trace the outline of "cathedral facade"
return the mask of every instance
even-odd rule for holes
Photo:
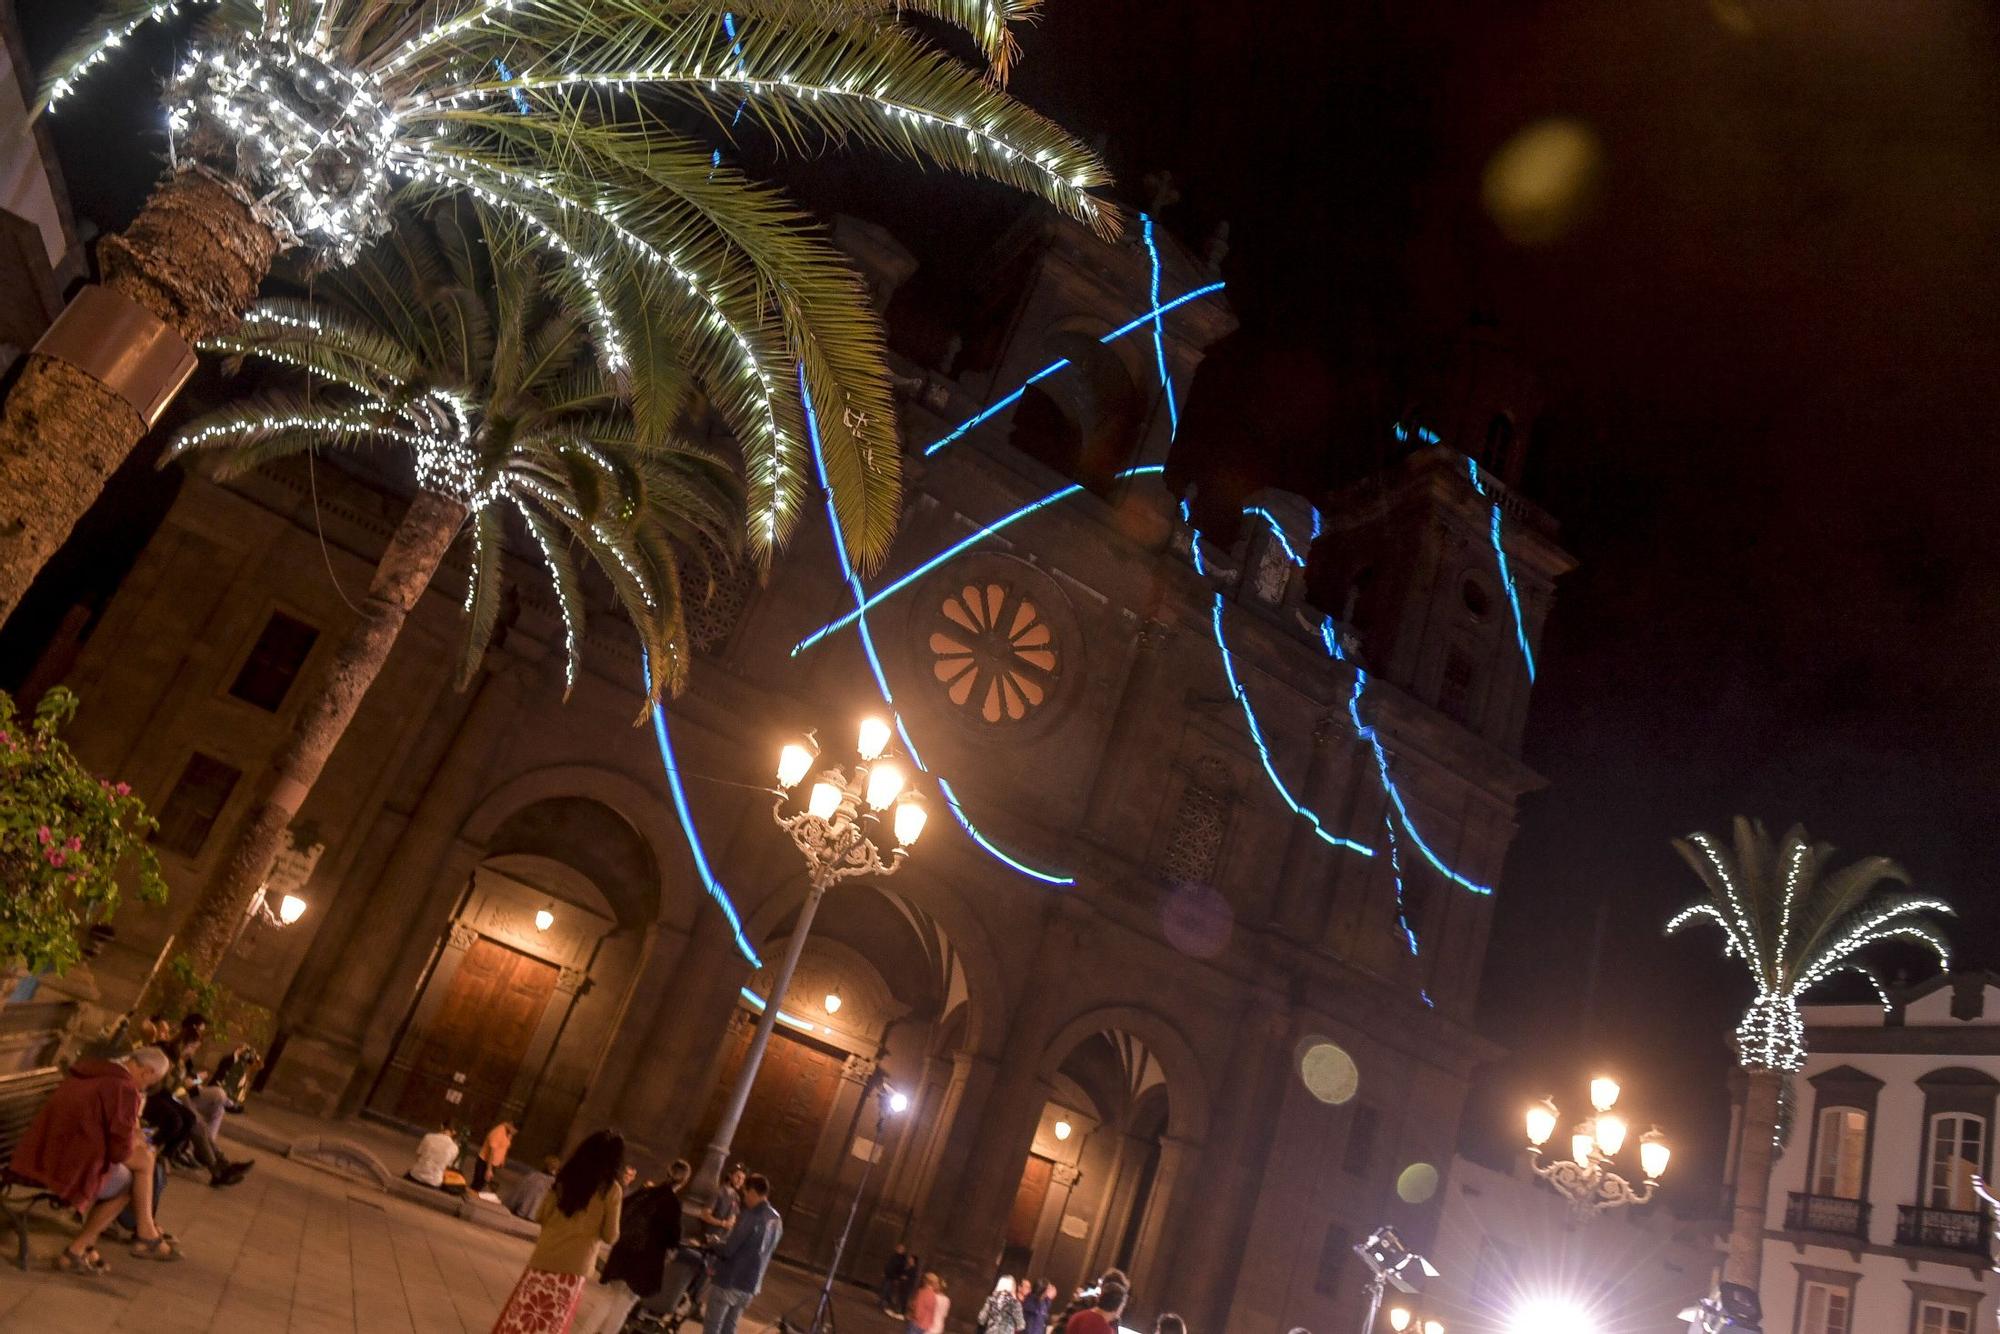
[[[969,336],[982,355],[898,362],[908,467],[904,526],[861,620],[824,522],[808,523],[762,581],[748,572],[713,589],[692,614],[693,684],[656,727],[633,725],[642,688],[635,640],[609,612],[587,623],[586,667],[563,703],[563,623],[532,569],[521,571],[521,604],[467,689],[453,687],[463,566],[439,576],[304,808],[286,882],[310,907],[291,928],[247,927],[219,981],[278,1016],[264,1096],[310,1111],[407,1123],[519,1121],[524,1157],[614,1124],[653,1162],[699,1155],[806,893],[804,864],[769,815],[779,746],[811,727],[834,753],[887,689],[928,774],[931,826],[896,876],[839,885],[820,908],[732,1155],[772,1177],[792,1256],[823,1263],[870,1162],[851,1265],[866,1276],[897,1241],[982,1288],[998,1267],[1069,1285],[1114,1263],[1131,1272],[1142,1313],[1177,1308],[1201,1330],[1329,1329],[1360,1319],[1363,1274],[1349,1247],[1385,1221],[1423,1244],[1473,1069],[1494,1054],[1470,1022],[1516,801],[1537,782],[1518,757],[1539,631],[1566,560],[1545,517],[1513,491],[1532,420],[1505,375],[1468,371],[1376,473],[1330,496],[1259,495],[1227,544],[1193,532],[1160,479],[1178,392],[1233,321],[1213,274],[1161,235],[1112,244],[1042,221],[1010,235],[1002,266],[1019,297]],[[174,904],[124,913],[96,971],[109,1005],[135,992],[260,786],[308,680],[330,656],[406,499],[396,479],[303,462],[222,485],[191,477],[121,585],[54,669],[84,698],[74,737],[91,764],[131,780],[158,814]],[[840,231],[887,309],[913,262],[886,234],[849,224]],[[1332,617],[1306,605],[1303,560],[1314,542],[1345,596]],[[895,1116],[866,1096],[884,1080],[909,1099]]]

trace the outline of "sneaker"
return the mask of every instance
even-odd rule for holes
[[[211,1178],[210,1185],[214,1187],[226,1187],[239,1184],[255,1165],[254,1160],[243,1160],[229,1163]]]

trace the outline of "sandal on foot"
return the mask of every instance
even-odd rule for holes
[[[131,1247],[131,1252],[135,1257],[164,1262],[180,1261],[183,1257],[173,1238],[164,1232],[160,1236],[150,1240],[141,1238],[134,1241]]]
[[[92,1247],[80,1254],[64,1249],[56,1254],[53,1267],[60,1272],[91,1276],[100,1276],[110,1273],[109,1268]]]

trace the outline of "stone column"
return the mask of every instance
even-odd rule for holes
[[[658,923],[654,925],[623,1006],[608,1036],[608,1043],[576,1115],[579,1125],[598,1126],[618,1123],[618,1099],[639,1065],[651,1026],[656,1021],[663,997],[684,964],[692,936]]]
[[[953,1070],[927,1147],[922,1157],[913,1193],[915,1214],[909,1232],[917,1247],[927,1252],[942,1244],[946,1227],[959,1208],[959,1188],[979,1138],[982,1112],[992,1092],[1000,1064],[991,1058],[961,1051],[953,1056]]]
[[[1149,619],[1142,623],[1135,638],[1130,662],[1115,713],[1091,782],[1083,823],[1086,836],[1111,839],[1119,836],[1118,799],[1123,787],[1118,777],[1129,769],[1123,758],[1134,749],[1134,742],[1151,713],[1171,631],[1159,620]]]
[[[1156,1296],[1168,1286],[1174,1258],[1164,1247],[1178,1184],[1184,1167],[1198,1156],[1202,1146],[1197,1142],[1163,1136],[1160,1142],[1158,1162],[1127,1272],[1148,1311],[1156,1313],[1169,1307]]]
[[[1335,848],[1320,837],[1305,818],[1294,815],[1272,899],[1259,907],[1270,913],[1288,939],[1307,944],[1317,943],[1324,935],[1330,916],[1333,875],[1330,863],[1336,857],[1356,855]],[[1328,712],[1315,721],[1310,765],[1302,791],[1305,804],[1319,814],[1329,832],[1372,845],[1379,841],[1370,830],[1358,834],[1339,825],[1346,802],[1341,799],[1352,773],[1352,738],[1351,722],[1345,715]]]
[[[637,1152],[665,1160],[678,1153],[705,1101],[727,1023],[736,1008],[739,990],[749,975],[749,964],[735,951],[733,934],[719,907],[704,900],[678,967],[658,997],[648,1024],[630,1037],[639,1052],[615,1104],[617,1121]]]

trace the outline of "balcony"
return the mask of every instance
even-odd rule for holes
[[[1870,1206],[1867,1201],[1790,1192],[1788,1198],[1785,1223],[1786,1231],[1805,1231],[1867,1239]]]
[[[1898,1245],[1967,1252],[1984,1255],[1989,1251],[1991,1231],[1990,1219],[1985,1211],[1961,1211],[1913,1206],[1899,1206],[1896,1241]]]

